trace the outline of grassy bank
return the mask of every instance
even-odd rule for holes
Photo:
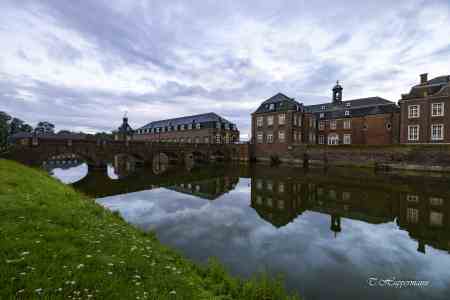
[[[212,263],[207,267],[199,267],[158,242],[154,235],[142,232],[128,224],[118,216],[105,210],[93,201],[38,170],[33,169],[8,161],[0,159],[0,269],[0,299],[33,299],[37,298],[50,299],[289,299],[279,281],[273,281],[263,277],[247,281],[242,281],[228,275],[218,263]]]

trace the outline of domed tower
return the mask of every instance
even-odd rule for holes
[[[339,81],[337,81],[335,86],[334,86],[332,90],[333,94],[333,104],[340,104],[342,101],[342,93],[343,89],[341,85],[340,86]]]

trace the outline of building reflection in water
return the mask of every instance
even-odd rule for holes
[[[186,194],[190,194],[204,199],[213,200],[234,189],[239,181],[239,177],[234,177],[224,176],[211,179],[204,180],[191,182],[186,182],[175,184],[177,185],[167,187],[168,189],[176,191],[182,193]]]
[[[408,232],[410,237],[418,242],[418,251],[426,253],[426,245],[443,250],[450,251],[450,193],[447,187],[448,181],[424,177],[406,177],[382,174],[350,172],[343,174],[324,174],[320,171],[312,171],[305,173],[296,169],[280,169],[260,167],[250,169],[221,169],[213,166],[195,169],[192,171],[178,170],[160,175],[143,170],[136,172],[136,167],[139,163],[128,157],[119,157],[114,162],[114,166],[120,180],[114,181],[105,176],[93,176],[89,175],[74,186],[89,195],[103,197],[152,189],[156,187],[164,187],[171,190],[209,200],[213,200],[234,189],[241,177],[251,177],[250,205],[260,217],[278,228],[285,226],[308,211],[329,215],[329,229],[336,238],[345,233],[344,218],[361,221],[372,224],[395,222],[399,228]],[[158,160],[158,170],[164,169]],[[166,157],[161,159],[167,165]],[[135,176],[128,176],[135,171]]]
[[[438,249],[450,251],[450,203],[448,195],[445,199],[443,193],[420,193],[416,191],[398,191],[390,189],[375,189],[349,183],[345,184],[341,182],[339,185],[329,182],[312,182],[306,178],[298,177],[294,179],[290,178],[275,179],[271,177],[260,177],[256,176],[252,178],[251,197],[251,207],[256,210],[260,217],[279,228],[286,225],[307,211],[319,212],[330,216],[330,229],[336,237],[341,232],[346,232],[341,223],[341,218],[346,218],[362,221],[373,224],[377,224],[395,221],[400,228],[409,232],[409,236],[418,242],[418,251],[425,253],[425,246],[428,245]]]

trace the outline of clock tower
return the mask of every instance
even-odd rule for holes
[[[332,90],[333,98],[333,104],[340,104],[342,101],[342,93],[343,89],[341,85],[340,86],[339,81],[337,81],[335,86],[334,86]]]

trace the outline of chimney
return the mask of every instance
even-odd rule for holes
[[[423,84],[426,84],[428,80],[428,73],[423,73],[425,74],[421,74],[420,77],[421,82],[419,83]]]

